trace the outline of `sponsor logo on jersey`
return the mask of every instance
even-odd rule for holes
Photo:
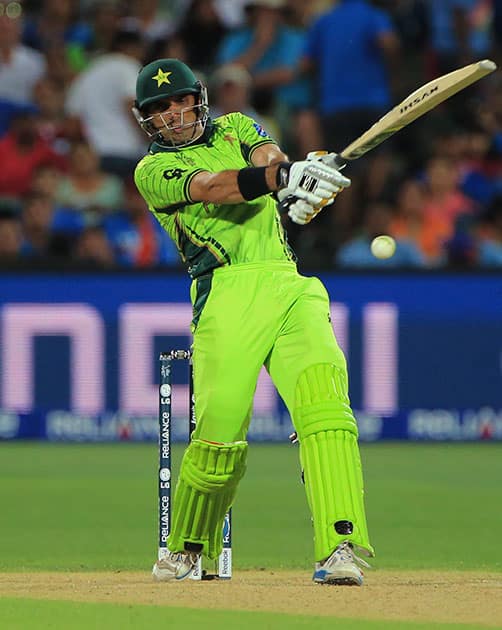
[[[176,168],[172,168],[174,169],[169,169],[164,171],[163,176],[166,180],[176,179],[180,179],[186,171],[186,169]]]

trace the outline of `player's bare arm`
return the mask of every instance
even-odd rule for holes
[[[204,172],[199,173],[192,179],[189,190],[191,198],[195,201],[203,201],[213,203],[239,203],[245,200],[239,181],[240,170],[228,170],[216,173]],[[260,168],[260,184],[266,186],[262,193],[273,192],[279,188],[278,181],[278,175],[279,163],[269,166]],[[258,176],[258,169],[252,169],[256,171],[256,176]]]
[[[267,166],[290,160],[288,156],[281,150],[279,146],[273,143],[267,143],[256,148],[251,155],[251,160],[254,166],[258,167],[261,166]]]

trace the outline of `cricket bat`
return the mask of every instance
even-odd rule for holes
[[[391,136],[458,92],[496,70],[497,65],[489,59],[485,59],[461,68],[439,77],[418,88],[376,122],[366,131],[338,154],[336,160],[338,166],[342,166],[346,161],[357,159],[379,145]]]

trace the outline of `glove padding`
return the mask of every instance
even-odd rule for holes
[[[323,207],[343,188],[350,186],[350,180],[342,175],[340,171],[317,158],[313,158],[302,161],[292,162],[287,167],[281,166],[280,175],[283,184],[279,190],[282,198],[291,195],[305,201],[315,207]]]
[[[291,176],[288,181],[288,185],[277,192],[277,197],[279,201],[279,211],[286,214],[297,224],[304,225],[310,222],[325,206],[333,203],[336,196],[343,188],[350,186],[351,181],[338,171],[336,159],[338,154],[319,151],[308,153],[306,161],[293,163],[293,165],[304,165],[308,162],[315,162],[324,177],[329,176],[331,181],[326,184],[324,179],[319,179],[320,184],[313,193],[305,190],[300,185],[291,193]],[[314,199],[322,192],[326,194],[325,189],[331,186],[332,191],[330,195],[323,197],[319,200]],[[310,172],[305,168],[305,173]]]

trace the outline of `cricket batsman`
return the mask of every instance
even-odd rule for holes
[[[172,529],[168,541],[169,555],[155,563],[152,573],[157,580],[182,580],[191,574],[201,554],[213,560],[221,553],[223,520],[236,495],[238,485],[245,472],[248,446],[246,439],[259,371],[264,364],[290,413],[298,437],[307,498],[313,521],[315,566],[313,580],[318,583],[362,585],[362,566],[368,566],[355,552],[374,555],[368,536],[363,497],[363,482],[356,422],[349,402],[346,362],[331,327],[328,293],[318,278],[300,276],[280,220],[277,200],[284,200],[290,219],[299,224],[306,224],[351,182],[334,167],[333,154],[311,153],[305,160],[292,162],[260,125],[241,113],[231,113],[212,120],[209,115],[207,91],[188,66],[176,59],[159,59],[141,68],[137,81],[134,115],[151,140],[150,150],[135,169],[135,182],[149,208],[174,241],[193,281],[191,286],[194,382],[197,427],[185,452],[174,497]]]

